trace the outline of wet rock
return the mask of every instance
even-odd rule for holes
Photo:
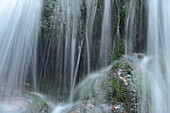
[[[145,56],[141,53],[135,53],[132,55],[138,58],[141,59]]]
[[[115,105],[104,104],[96,105],[95,104],[90,102],[91,101],[82,101],[84,102],[80,102],[73,106],[71,110],[68,112],[66,113],[125,113],[126,111],[126,110],[123,106],[124,104],[123,103],[119,103]]]
[[[17,91],[12,94],[10,98],[6,98],[2,101],[0,101],[0,113],[50,113],[51,111],[51,110],[47,103],[40,97],[39,96],[28,91]]]
[[[134,81],[135,76],[133,74],[134,68],[136,68],[136,67],[132,61],[128,59],[124,59],[119,61],[113,65],[112,69],[103,77],[102,77],[101,81],[100,81],[102,85],[98,85],[101,87],[97,87],[94,81],[94,84],[91,84],[92,89],[87,88],[86,91],[88,90],[88,94],[87,92],[88,97],[81,99],[77,100],[80,102],[76,103],[73,107],[71,107],[69,111],[63,111],[66,113],[133,113],[137,112],[137,89],[134,82],[135,80]],[[94,86],[92,85],[95,85],[95,88],[93,89]],[[82,95],[84,96],[84,92]],[[94,79],[97,80],[98,78]],[[103,79],[104,77],[104,81]]]
[[[96,105],[90,101],[89,100],[81,102],[80,102],[74,105],[70,111],[66,113],[107,113],[105,112],[110,113],[111,113],[111,111],[109,112],[110,109],[109,108],[107,110],[107,106],[108,107],[110,106],[99,105]]]
[[[116,104],[119,103],[124,103],[122,104],[124,105],[120,106],[126,110],[122,112],[137,112],[137,90],[135,85],[134,82],[133,68],[135,68],[135,66],[132,61],[131,61],[128,59],[123,59],[125,60],[120,60],[120,61],[114,64],[112,70],[108,76],[107,91],[108,94],[107,95],[108,103]],[[117,108],[118,110],[120,109],[118,108]]]

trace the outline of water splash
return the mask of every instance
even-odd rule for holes
[[[94,98],[92,96],[92,95],[95,96],[92,93],[92,91],[94,91],[98,93],[98,95],[95,100],[96,102],[100,103],[104,102],[106,98],[104,97],[106,96],[104,92],[105,92],[105,88],[104,90],[106,80],[106,76],[109,72],[110,74],[110,68],[111,70],[112,66],[113,65],[109,66],[100,70],[100,71],[89,74],[85,79],[78,84],[74,90],[73,98],[77,101],[75,101],[71,103],[60,105],[59,105],[54,109],[52,113],[57,113],[70,112],[71,109],[72,111],[72,107],[76,106],[74,105],[79,105],[84,99],[84,97],[89,96],[90,99]],[[97,108],[95,113],[99,112],[103,112],[99,110],[101,109],[99,108],[95,107]],[[105,113],[106,113],[109,111],[105,111]]]

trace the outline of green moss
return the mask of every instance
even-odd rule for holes
[[[52,1],[53,1],[55,0],[52,0],[51,2],[45,1],[43,7],[42,13],[41,16],[42,14],[41,22],[42,20],[41,31],[44,33],[48,33],[51,23],[51,17],[53,14],[54,8],[54,4],[52,4],[51,6]]]
[[[28,110],[32,113],[36,113],[34,112],[41,113],[41,112],[50,113],[51,111],[51,109],[45,101],[35,94],[33,94],[29,92],[25,91],[24,93],[23,91],[24,97],[24,98],[28,98],[26,99],[31,100],[31,102]]]
[[[124,39],[122,39],[120,40],[115,42],[115,46],[114,49],[111,54],[112,58],[112,61],[119,60],[120,60],[125,53],[125,50]]]
[[[96,4],[97,5],[97,9],[100,9],[102,5],[100,4],[102,4],[102,0],[98,0]]]
[[[119,22],[119,27],[124,26],[124,22],[126,15],[126,8],[127,7],[123,6],[120,11]]]
[[[128,64],[127,63],[123,64],[122,61],[119,60],[118,62],[113,65],[112,69],[116,74],[116,72],[118,69],[122,69],[124,73],[129,74],[131,75],[133,70],[133,68]]]
[[[126,86],[125,86],[123,81],[119,80],[114,75],[108,82],[108,86],[110,90],[107,90],[108,97],[107,98],[109,102],[113,104],[123,103],[126,105],[123,107],[128,108],[128,106],[130,103],[130,91],[127,90]]]
[[[115,72],[117,69],[123,69],[123,65],[122,64],[118,62],[119,63],[115,63],[112,68]]]
[[[111,78],[110,77],[107,83],[107,98],[108,102],[112,103],[113,104],[124,103],[124,105],[125,103],[124,108],[127,110],[131,109],[129,108],[131,103],[130,104],[131,100],[131,93],[127,85],[125,85],[124,81],[120,79],[119,78],[119,77],[113,75]],[[118,61],[113,65],[112,70],[114,73],[117,73],[118,70],[122,69],[121,75],[122,77],[127,74],[132,74],[133,68],[129,65],[131,64],[126,63],[125,60],[120,60]]]
[[[146,0],[137,0],[136,4],[136,8],[138,8],[146,2]]]
[[[127,102],[127,94],[128,90],[127,92],[125,85],[124,87],[124,82],[122,81],[117,81],[119,80],[115,77],[111,77],[113,78],[108,82],[112,82],[110,83],[112,88],[112,92],[113,96],[112,95],[111,99],[114,104],[118,102]]]
[[[131,76],[133,69],[130,65],[125,65],[125,69],[128,75],[129,73]]]

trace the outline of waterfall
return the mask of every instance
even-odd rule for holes
[[[133,45],[136,39],[135,40],[136,36],[136,31],[135,33],[136,28],[136,24],[135,19],[137,19],[137,16],[135,15],[136,11],[135,13],[136,2],[133,0],[131,0],[129,4],[128,2],[126,5],[126,7],[130,7],[132,8],[128,8],[126,12],[127,13],[125,29],[125,54],[127,55],[131,55],[133,51],[134,45]]]
[[[77,73],[80,64],[80,60],[82,48],[84,41],[80,35],[82,26],[81,19],[81,11],[82,1],[80,0],[68,1],[70,0],[58,0],[51,2],[50,0],[48,4],[53,8],[51,8],[52,12],[51,16],[49,20],[50,21],[49,32],[47,35],[48,38],[45,38],[44,45],[42,45],[46,48],[45,52],[44,49],[42,50],[44,53],[44,57],[42,62],[44,66],[42,68],[43,71],[41,73],[46,78],[43,78],[45,83],[47,77],[51,76],[54,76],[54,81],[50,81],[52,84],[52,82],[56,85],[58,92],[59,92],[58,97],[60,97],[70,92],[72,94],[75,82],[74,82],[76,78],[78,71]],[[72,99],[72,97],[70,97],[70,102]],[[47,51],[47,55],[46,57],[46,53]],[[50,67],[52,68],[48,68],[48,66]],[[48,8],[47,11],[49,10]]]
[[[71,112],[70,110],[71,110],[74,105],[78,105],[79,106],[84,99],[86,97],[93,98],[94,94],[93,94],[94,92],[92,91],[96,91],[95,93],[99,95],[95,98],[94,102],[95,101],[97,103],[104,102],[105,102],[106,98],[105,90],[106,76],[107,75],[109,74],[109,71],[112,67],[112,65],[111,65],[106,68],[104,68],[96,72],[90,74],[82,81],[76,86],[74,92],[73,97],[76,98],[76,103],[62,104],[60,106],[60,104],[54,109],[52,113],[56,113]],[[106,109],[107,110],[103,109],[103,111],[100,107],[96,107],[95,111],[92,112],[96,113],[104,113],[102,112],[107,113],[111,113]],[[90,113],[91,113],[91,111],[89,111]],[[82,105],[85,106],[87,105]],[[79,109],[78,107],[77,109]],[[73,110],[72,112],[74,112]]]
[[[45,5],[48,7],[45,11],[51,11],[49,19],[49,25],[42,27],[49,30],[47,33],[43,32],[48,38],[44,38],[45,41],[42,40],[40,43],[44,43],[42,50],[40,52],[43,60],[38,62],[43,65],[39,72],[44,78],[43,82],[46,82],[46,79],[51,79],[50,77],[54,77],[53,81],[49,81],[57,87],[58,93],[58,98],[63,97],[67,98],[66,95],[70,94],[69,100],[72,101],[72,97],[76,81],[80,74],[90,74],[92,65],[91,62],[92,55],[94,55],[93,51],[92,46],[94,42],[93,37],[94,24],[97,10],[97,5],[98,0],[83,0],[85,1],[79,0],[70,1],[68,0],[56,0],[52,2],[46,1]],[[48,20],[45,22],[48,23]]]
[[[87,65],[88,71],[88,75],[90,72],[90,61],[91,63],[90,54],[90,48],[92,45],[93,32],[94,22],[96,14],[97,7],[96,4],[98,1],[96,0],[90,1],[92,0],[86,0],[87,10],[86,16],[87,14],[86,21],[86,36],[87,50],[87,57],[88,67]]]
[[[0,55],[0,85],[1,89],[0,93],[2,98],[11,94],[15,90],[23,89],[25,85],[26,82],[32,82],[32,84],[36,85],[36,66],[37,43],[39,27],[40,16],[41,6],[41,0],[6,0],[4,1],[0,1]],[[34,89],[35,91],[35,86]]]
[[[101,66],[107,65],[107,62],[108,56],[112,49],[112,45],[113,41],[112,43],[111,30],[111,4],[112,6],[111,0],[105,0],[103,20],[102,23],[102,30],[101,39],[100,54],[100,60]]]
[[[143,0],[131,0],[128,2],[126,2],[126,6],[125,4],[124,8],[126,12],[124,29],[124,33],[125,41],[124,40],[125,46],[125,55],[128,56],[133,54],[134,53],[138,53],[143,52],[144,49],[146,45],[145,43],[146,43],[147,38],[146,34],[147,30],[147,25],[146,25],[148,20],[147,15],[147,7],[144,5]]]
[[[141,112],[143,113],[147,112],[158,113],[168,113],[170,110],[169,105],[170,107],[170,97],[169,99],[170,91],[170,73],[169,69],[170,63],[170,48],[169,50],[170,34],[169,32],[170,28],[170,21],[169,23],[170,15],[169,17],[170,7],[169,9],[170,2],[167,0],[162,1],[156,0],[150,0],[148,1],[149,7],[148,33],[147,46],[147,54],[148,58],[144,58],[149,60],[146,61],[146,60],[141,63],[142,71],[142,85],[143,83],[142,90],[142,105]],[[145,106],[148,105],[147,107]]]
[[[117,110],[130,112],[130,111],[142,113],[170,113],[170,59],[170,1],[168,0],[4,0],[0,0],[0,112],[13,112],[20,112],[20,108],[32,113],[32,108],[38,105],[45,107],[51,112],[56,113],[68,113],[77,110],[85,110],[94,113],[109,113]],[[29,95],[24,93],[32,94]]]

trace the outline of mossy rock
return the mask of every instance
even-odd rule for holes
[[[123,56],[124,54],[125,56],[125,49],[124,40],[122,37],[122,39],[115,41],[114,45],[114,49],[111,54],[112,60],[113,62],[117,60],[120,60]]]
[[[0,113],[51,113],[51,109],[45,101],[39,96],[28,91],[17,91],[13,93],[10,97],[6,98],[0,102]]]
[[[28,92],[24,92],[23,95],[24,93],[24,98],[28,99],[28,101],[29,99],[31,103],[29,103],[30,107],[29,105],[29,110],[27,110],[31,112],[29,113],[50,113],[51,111],[51,109],[48,105],[42,98],[35,94]]]
[[[118,60],[120,61],[116,61],[118,62],[114,64],[112,68],[112,69],[115,74],[118,69],[122,69],[124,74],[130,74],[131,76],[133,69],[129,64],[125,63],[123,65],[122,61]]]
[[[113,104],[121,103],[122,102],[123,104],[124,102],[127,108],[127,104],[128,105],[130,101],[130,96],[129,98],[130,92],[125,85],[124,82],[113,76],[108,82],[108,93],[107,91],[108,95],[108,99],[107,97],[108,101],[109,101]]]
[[[131,107],[135,107],[132,104],[136,103],[131,101],[134,99],[135,101],[137,100],[136,97],[133,96],[137,94],[133,91],[136,91],[132,84],[133,84],[133,78],[132,73],[133,69],[130,64],[126,63],[128,62],[127,59],[123,59],[125,60],[120,60],[116,62],[115,63],[112,68],[112,70],[109,76],[107,83],[107,99],[108,103],[115,105],[120,104],[118,103],[123,103],[123,107],[127,110],[125,111],[131,112]],[[127,79],[127,78],[131,80],[132,82],[131,84]],[[127,75],[131,75],[131,78],[128,78]],[[131,90],[132,89],[134,90]]]

